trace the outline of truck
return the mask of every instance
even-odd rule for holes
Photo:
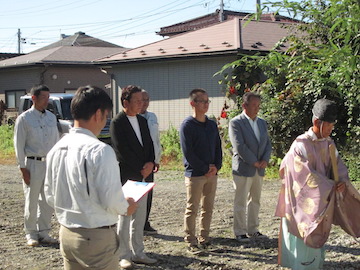
[[[69,132],[69,129],[74,125],[74,120],[72,116],[70,107],[72,99],[74,96],[74,94],[64,93],[51,93],[49,99],[47,109],[55,115],[58,120],[58,127],[60,135],[61,136]],[[18,113],[20,114],[25,111],[31,107],[33,103],[30,95],[25,95],[20,97],[19,109]],[[100,133],[99,138],[102,141],[106,143],[111,144],[110,131],[110,123],[112,119],[108,118],[105,126]]]

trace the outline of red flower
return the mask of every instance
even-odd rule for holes
[[[227,118],[227,112],[223,110],[221,113],[221,118]]]
[[[236,90],[234,86],[230,86],[229,90],[230,94],[235,94],[236,92]]]

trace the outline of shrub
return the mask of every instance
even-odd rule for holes
[[[182,169],[182,157],[183,157],[180,144],[180,138],[179,133],[175,127],[171,126],[170,127],[167,131],[161,133],[160,138],[160,140],[162,148],[162,159],[161,163],[166,167],[171,167],[168,169],[174,169],[178,170]]]
[[[356,155],[350,152],[343,152],[342,154],[342,158],[346,166],[347,166],[350,180],[355,181],[360,181],[360,164],[358,155]]]

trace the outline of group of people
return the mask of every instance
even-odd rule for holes
[[[59,240],[65,269],[117,269],[119,264],[122,269],[132,269],[133,263],[154,264],[158,261],[145,254],[143,240],[144,232],[151,233],[158,232],[148,223],[152,202],[152,190],[137,201],[124,195],[122,187],[129,179],[140,182],[154,182],[154,174],[159,170],[161,153],[158,124],[156,114],[147,111],[149,104],[149,94],[138,86],[130,85],[122,88],[121,99],[123,110],[112,119],[110,129],[112,146],[101,142],[97,138],[112,110],[112,101],[105,91],[93,86],[79,87],[71,103],[71,111],[74,118],[74,127],[59,140],[56,117],[46,109],[50,90],[42,84],[31,89],[33,107],[18,117],[15,126],[14,144],[19,167],[22,174],[25,199],[24,228],[28,246],[35,246],[41,243],[57,243],[56,239],[49,236],[51,217],[54,211],[60,225]],[[334,143],[329,137],[336,117],[329,108],[328,99],[314,105],[313,127],[306,133],[297,138],[282,163],[280,173],[284,181],[276,213],[282,219],[279,246],[279,264],[296,269],[320,269],[324,258],[323,247],[324,241],[319,241],[320,232],[326,231],[326,224],[317,231],[314,224],[323,214],[328,205],[323,197],[335,192],[344,195],[334,198],[352,197],[351,203],[360,203],[348,180],[347,171],[340,158],[336,156],[340,178],[339,182],[331,181],[331,161],[326,146]],[[180,141],[184,159],[186,192],[187,196],[184,218],[184,240],[190,253],[198,254],[211,247],[210,228],[216,193],[218,172],[222,166],[222,147],[217,124],[206,116],[210,102],[208,94],[205,89],[197,88],[189,93],[189,102],[194,114],[185,119],[180,128]],[[268,165],[272,148],[266,122],[258,116],[261,102],[261,96],[251,91],[243,95],[242,113],[229,122],[229,136],[233,149],[232,170],[235,193],[234,204],[234,222],[233,229],[236,240],[241,243],[248,242],[253,238],[266,238],[259,230],[259,215],[261,191],[265,169]],[[358,238],[360,224],[345,230]],[[196,233],[196,219],[200,207],[199,233]],[[306,201],[302,195],[310,195],[306,185],[314,192]],[[355,215],[354,220],[360,221],[359,215]]]

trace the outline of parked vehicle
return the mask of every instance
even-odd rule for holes
[[[56,115],[58,122],[58,128],[61,135],[68,133],[70,128],[73,126],[74,122],[73,118],[71,114],[70,105],[74,94],[60,93],[50,93],[49,101],[47,109]],[[25,111],[31,107],[33,103],[30,95],[25,95],[20,98],[19,110],[19,114]],[[110,123],[111,119],[109,118],[107,121],[106,125],[99,135],[99,139],[105,142],[110,144]]]

